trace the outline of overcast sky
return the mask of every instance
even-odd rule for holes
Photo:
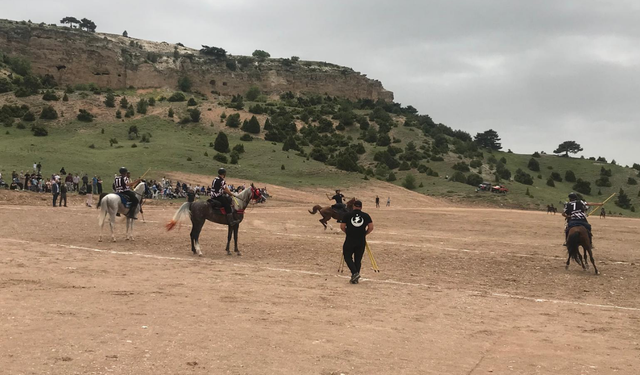
[[[640,2],[629,0],[604,1],[596,0],[443,0],[439,1],[377,0],[186,0],[122,1],[52,0],[18,1],[0,0],[1,18],[53,23],[65,16],[86,17],[93,20],[101,32],[120,33],[126,29],[130,36],[158,41],[179,42],[198,49],[203,44],[222,47],[232,54],[250,54],[256,49],[266,50],[274,57],[299,56],[303,59],[326,61],[348,66],[382,82],[403,105],[412,105],[437,121],[472,134],[492,128],[498,131],[504,147],[518,153],[551,152],[564,140],[575,140],[583,146],[585,156],[603,156],[624,165],[640,161],[636,147],[640,136],[637,120],[640,116]]]

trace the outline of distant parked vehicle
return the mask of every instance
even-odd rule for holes
[[[491,187],[491,192],[502,194],[504,194],[508,193],[509,190],[503,185],[495,185]]]
[[[481,191],[491,191],[492,187],[491,183],[487,182],[484,182],[478,185],[478,189]]]

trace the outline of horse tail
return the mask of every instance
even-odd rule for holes
[[[189,216],[190,218],[191,214],[190,208],[191,206],[191,202],[185,202],[178,210],[174,215],[172,219],[169,223],[166,224],[166,227],[167,231],[171,231],[177,224],[179,224],[185,214]]]
[[[313,210],[314,211],[309,210],[308,212],[311,214],[316,214],[317,212],[322,210],[322,207],[320,205],[316,205],[312,208]]]
[[[580,237],[581,233],[577,231],[571,234],[570,234],[567,240],[567,247],[569,255],[572,258],[578,263],[580,263],[578,258],[579,252]]]
[[[104,193],[100,194],[96,208],[97,209],[99,209],[101,206],[101,202],[103,198],[107,195],[107,193]]]
[[[108,213],[108,206],[106,203],[102,208],[100,213],[99,216],[99,226],[102,227],[105,219]],[[100,202],[102,198],[102,196],[98,203],[98,209],[100,206]]]

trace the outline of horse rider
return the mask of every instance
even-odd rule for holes
[[[218,201],[225,209],[227,222],[230,227],[237,225],[239,221],[234,220],[233,212],[231,206],[231,200],[230,196],[237,196],[231,192],[227,186],[225,179],[226,175],[226,171],[223,167],[218,170],[218,176],[212,181],[211,196],[210,200]]]
[[[126,196],[129,200],[131,204],[128,212],[126,217],[136,220],[136,208],[139,203],[139,201],[135,194],[131,189],[131,187],[135,187],[140,181],[139,179],[134,181],[130,181],[127,168],[121,167],[119,170],[120,176],[116,176],[113,184],[115,191],[117,194]]]
[[[335,200],[336,204],[332,205],[332,208],[338,211],[346,211],[346,207],[343,201],[345,197],[341,192],[339,189],[335,191],[335,195],[331,196],[330,198],[328,193],[327,196],[330,201],[331,200]]]
[[[569,200],[565,205],[562,215],[567,219],[567,224],[565,230],[565,242],[563,246],[566,246],[566,239],[570,228],[576,226],[583,226],[587,230],[592,247],[593,247],[592,240],[591,226],[587,220],[587,212],[590,206],[602,206],[602,203],[589,203],[580,199],[576,193],[571,192],[568,196]]]

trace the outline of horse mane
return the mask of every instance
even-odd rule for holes
[[[351,198],[349,201],[348,200],[346,204],[347,208],[353,207],[354,204],[357,199],[355,198],[357,197],[355,197]]]

